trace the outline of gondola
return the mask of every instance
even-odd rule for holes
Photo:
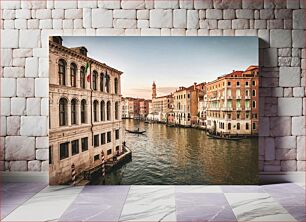
[[[243,139],[243,137],[228,137],[224,136],[224,137],[208,133],[207,132],[207,136],[211,138],[218,139],[228,140],[239,141]]]
[[[139,129],[137,130],[130,130],[126,129],[127,132],[129,133],[138,134],[142,134],[146,132],[145,130],[141,131]]]
[[[167,124],[167,127],[175,127],[175,125],[173,124]]]

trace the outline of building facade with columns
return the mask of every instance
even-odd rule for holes
[[[63,46],[61,37],[50,37],[49,46],[49,117],[49,164],[50,184],[63,184],[68,183],[71,179],[71,166],[74,164],[77,175],[81,175],[84,171],[97,167],[101,164],[101,153],[104,153],[106,159],[110,159],[119,154],[123,151],[122,145],[123,137],[121,110],[121,92],[120,79],[122,72],[87,56],[87,51],[86,47],[70,48]],[[86,69],[90,75],[88,80],[86,76]]]

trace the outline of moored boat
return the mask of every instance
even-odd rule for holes
[[[238,141],[243,139],[243,137],[233,137],[226,135],[224,135],[222,136],[209,133],[207,133],[207,136],[211,138],[218,139],[231,140]]]

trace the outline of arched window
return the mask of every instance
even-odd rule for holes
[[[252,96],[256,96],[256,90],[252,90]]]
[[[58,63],[58,69],[59,81],[59,85],[66,85],[66,64],[65,60],[61,59],[60,59]]]
[[[84,98],[81,102],[81,123],[86,123],[86,101]]]
[[[76,87],[76,79],[77,67],[75,63],[71,63],[70,68],[71,85],[72,87]]]
[[[256,108],[256,101],[252,101],[252,108]]]
[[[93,86],[93,90],[97,90],[97,81],[98,75],[97,71],[93,71],[93,83],[92,81]]]
[[[249,130],[249,123],[246,123],[246,130]]]
[[[109,93],[110,91],[110,77],[106,72],[105,77],[105,82],[106,92]]]
[[[63,98],[61,98],[59,102],[59,124],[60,126],[64,126],[68,125],[67,116],[67,106],[68,102],[67,99]]]
[[[237,130],[240,130],[240,123],[237,123]]]
[[[95,100],[93,106],[94,118],[94,122],[97,122],[98,120],[98,101]]]
[[[231,123],[228,123],[228,130],[231,130]]]
[[[119,103],[117,102],[115,102],[115,119],[118,120],[119,118]]]
[[[107,120],[110,121],[111,119],[111,103],[109,100],[107,103]]]
[[[100,75],[100,91],[104,92],[104,75],[102,72]]]
[[[83,65],[80,69],[80,87],[84,89],[85,89],[86,85],[85,86],[86,82],[86,79],[85,68]]]
[[[114,88],[115,94],[118,94],[118,80],[116,77],[114,80]]]
[[[76,99],[72,99],[71,102],[71,124],[77,124],[77,101]]]
[[[100,115],[101,121],[105,121],[105,103],[106,102],[102,101],[101,100],[100,109],[101,117]]]

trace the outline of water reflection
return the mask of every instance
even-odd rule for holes
[[[145,135],[138,135],[126,133],[125,139],[127,145],[133,152],[132,162],[128,163],[120,169],[106,176],[105,184],[253,184],[258,182],[258,169],[257,165],[258,151],[258,140],[255,138],[246,139],[239,141],[234,141],[211,139],[207,137],[205,132],[200,130],[188,128],[170,128],[160,124],[147,124],[133,120],[124,120],[124,126],[128,129],[140,128],[146,130]],[[95,184],[102,184],[102,178],[92,182]]]

